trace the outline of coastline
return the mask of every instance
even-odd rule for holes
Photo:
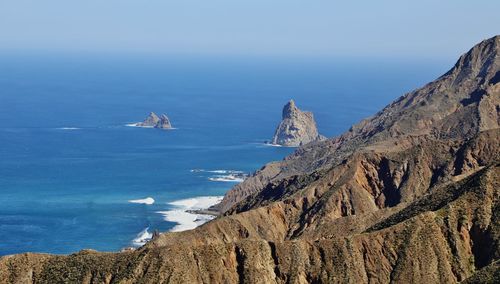
[[[169,210],[154,212],[162,215],[165,221],[175,223],[175,225],[169,230],[161,233],[178,232],[195,229],[197,227],[205,223],[214,219],[220,215],[218,211],[212,210],[213,206],[217,206],[222,200],[223,196],[200,196],[178,200],[167,203],[173,207]],[[149,232],[150,227],[148,226],[139,232],[134,239],[130,242],[130,246],[122,248],[121,251],[134,250],[144,245],[155,237],[154,236],[159,231]],[[147,203],[139,202],[143,204],[152,205]],[[132,203],[140,203],[138,202],[134,202],[128,201]]]
[[[214,217],[220,216],[220,212],[217,210],[215,210],[216,206],[220,204],[221,203],[218,203],[213,205],[208,208],[204,209],[191,210],[187,210],[186,212],[194,214],[205,215],[216,216]]]
[[[178,232],[195,229],[197,227],[220,216],[219,208],[224,196],[195,196],[193,197],[171,201],[166,204],[171,206],[167,210],[155,211],[155,213],[162,215],[164,221],[168,222],[175,223],[173,227],[162,233]],[[249,175],[243,171],[222,169],[211,170],[199,169],[191,169],[190,173],[208,173],[204,177],[213,182],[220,182],[239,183],[245,180]],[[139,232],[131,242],[129,247],[122,248],[122,250],[136,249],[142,246],[155,237],[155,233],[149,231],[149,226]],[[140,199],[133,199],[127,201],[130,203],[150,205],[155,203],[153,196]]]
[[[222,200],[223,196],[201,196],[169,202],[168,204],[174,206],[170,210],[162,211],[156,211],[156,213],[161,214],[164,220],[170,222],[177,224],[169,230],[169,232],[178,232],[193,229],[217,217],[219,215],[209,208],[220,203]]]

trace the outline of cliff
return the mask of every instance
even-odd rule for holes
[[[58,256],[42,254],[22,254],[0,258],[0,282],[8,283],[316,283],[455,283],[500,282],[500,136],[499,120],[500,104],[500,36],[482,42],[461,57],[453,68],[435,81],[396,100],[374,116],[354,126],[341,136],[325,141],[305,145],[283,161],[266,165],[252,177],[228,192],[220,208],[223,215],[191,231],[160,234],[140,249],[121,253],[106,253],[84,251],[68,256]]]

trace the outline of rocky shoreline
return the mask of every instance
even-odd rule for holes
[[[218,210],[214,209],[211,208],[213,207],[210,207],[206,209],[188,210],[186,212],[194,214],[206,215],[215,216],[219,216],[220,214],[220,212]],[[218,205],[213,205],[216,206]]]

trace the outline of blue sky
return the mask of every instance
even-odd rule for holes
[[[53,51],[119,53],[231,55],[328,56],[412,56],[416,57],[457,56],[479,41],[500,33],[500,0],[440,0],[390,0],[366,1],[302,0],[101,0],[0,0],[0,51]]]

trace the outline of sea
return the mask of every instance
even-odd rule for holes
[[[0,55],[0,255],[28,252],[71,254],[83,249],[114,251],[143,245],[155,230],[162,232],[192,229],[212,217],[187,213],[188,209],[205,208],[220,201],[226,191],[268,162],[282,159],[293,152],[295,148],[267,146],[280,120],[282,108],[288,100],[294,99],[300,109],[313,111],[321,134],[331,137],[341,134],[353,124],[373,114],[395,99],[444,73],[453,62],[449,60],[361,58],[300,58],[236,56],[184,56],[7,53]],[[133,123],[141,121],[151,112],[167,113],[175,129],[165,130],[132,127]]]

